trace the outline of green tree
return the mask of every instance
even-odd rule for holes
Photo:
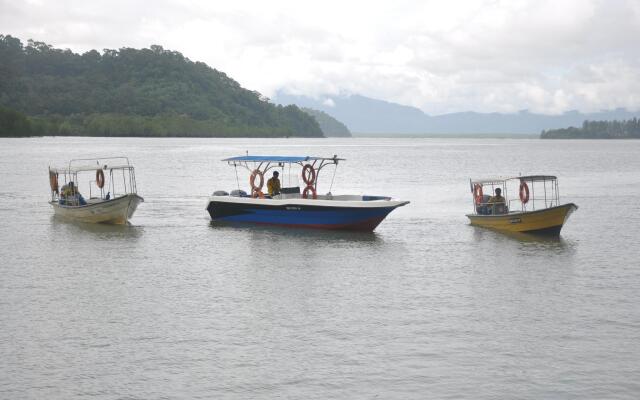
[[[25,115],[16,111],[1,107],[0,108],[0,137],[9,137],[28,136],[33,134],[33,128],[30,122]]]
[[[54,135],[218,136],[288,136],[321,137],[322,132],[316,120],[294,106],[282,107],[270,103],[258,92],[245,89],[225,74],[202,63],[191,61],[178,52],[167,50],[157,44],[145,49],[122,48],[117,50],[108,49],[77,54],[67,49],[57,49],[43,42],[29,40],[26,47],[15,37],[0,35],[0,105],[18,111],[30,117],[38,132]]]

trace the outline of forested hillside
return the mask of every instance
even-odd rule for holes
[[[558,129],[543,131],[540,138],[547,139],[613,139],[640,138],[640,119],[634,118],[630,120],[620,121],[584,121],[581,128],[571,127],[563,129]]]
[[[27,115],[32,134],[57,135],[134,136],[254,136],[275,137],[289,136],[322,137],[318,122],[295,106],[277,106],[266,101],[259,93],[242,88],[235,80],[203,63],[191,61],[178,52],[166,50],[159,46],[143,49],[122,48],[118,50],[91,51],[81,54],[51,47],[45,43],[30,41],[25,45],[18,39],[7,35],[0,35],[0,107]]]
[[[314,117],[319,124],[321,129],[325,136],[332,137],[350,137],[351,133],[347,127],[341,122],[322,111],[317,110],[309,108],[302,107],[301,110],[310,115]]]

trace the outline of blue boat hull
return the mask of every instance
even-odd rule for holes
[[[400,205],[393,205],[386,207],[343,207],[290,204],[286,205],[253,204],[219,201],[210,201],[207,209],[213,221],[219,221],[241,223],[248,223],[294,227],[339,230],[364,231],[373,231],[387,215]]]

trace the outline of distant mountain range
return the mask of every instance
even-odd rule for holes
[[[515,113],[492,113],[460,112],[434,116],[429,115],[417,108],[365,97],[360,95],[336,96],[322,96],[317,99],[304,96],[289,95],[280,90],[271,101],[284,105],[294,104],[298,106],[323,111],[347,126],[350,131],[355,133],[390,134],[539,134],[544,130],[581,126],[585,120],[626,120],[640,116],[640,111],[632,112],[622,108],[594,113],[582,113],[578,111],[569,111],[559,115],[548,115],[531,113],[525,110]]]

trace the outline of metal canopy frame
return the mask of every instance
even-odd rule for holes
[[[330,158],[324,157],[302,156],[239,156],[227,158],[221,161],[227,161],[268,162],[274,162],[295,163],[322,160],[339,160],[341,161],[346,159],[339,158],[335,155]]]
[[[114,157],[71,159],[67,166],[63,168],[49,167],[49,173],[56,173],[56,178],[61,174],[64,178],[64,185],[72,181],[78,183],[78,173],[87,172],[94,172],[98,170],[106,171],[109,177],[107,188],[116,198],[116,188],[114,176],[114,171],[122,171],[122,175],[124,194],[137,194],[137,183],[135,175],[135,170],[128,157],[122,156]],[[92,185],[96,180],[89,180],[89,198],[92,198]],[[59,194],[52,190],[51,195],[52,201],[58,200]],[[101,198],[105,198],[104,187],[99,189]],[[128,186],[127,183],[127,175],[128,177]],[[113,162],[115,164],[109,165]]]
[[[512,209],[511,202],[520,203],[521,212],[532,211],[560,205],[560,199],[558,181],[557,176],[547,175],[529,175],[527,176],[519,176],[503,178],[483,179],[470,179],[470,188],[472,195],[472,202],[474,211],[477,215],[477,206],[489,205],[485,203],[477,204],[474,197],[474,186],[478,185],[491,187],[491,193],[494,193],[496,187],[500,187],[509,210]],[[518,194],[517,198],[509,200],[508,193],[508,183],[512,181],[517,181],[521,183],[530,183],[530,195],[528,203],[522,203]],[[538,187],[542,184],[542,195],[539,190],[538,198],[535,191],[536,183]],[[536,201],[545,206],[536,208]],[[530,203],[532,210],[527,210]]]
[[[222,161],[226,161],[228,165],[236,167],[241,166],[251,173],[258,169],[264,176],[269,170],[281,168],[284,174],[284,166],[296,164],[302,167],[308,164],[312,166],[316,173],[313,188],[317,190],[317,185],[321,170],[327,166],[334,165],[337,167],[340,161],[345,161],[345,158],[338,158],[336,154],[332,157],[290,156],[249,156],[247,155],[223,159]],[[236,175],[237,184],[239,190],[239,182]]]

